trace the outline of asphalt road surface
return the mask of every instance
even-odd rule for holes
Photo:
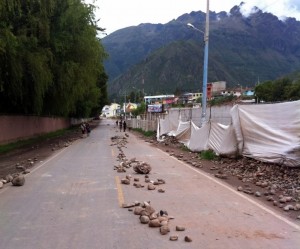
[[[111,137],[125,134],[119,132],[113,120],[102,120],[99,126],[93,130],[90,136],[75,142],[44,162],[39,162],[30,174],[26,175],[26,184],[21,187],[14,187],[7,183],[0,191],[0,249],[17,249],[131,249],[182,249],[186,248],[251,249],[273,249],[277,248],[300,249],[300,224],[283,217],[247,196],[241,194],[223,182],[183,163],[147,143],[130,133],[127,146],[123,150],[128,159],[134,157],[138,160],[148,162],[152,167],[150,178],[154,180],[160,177],[167,182],[162,187],[166,193],[160,193],[156,190],[150,191],[146,188],[136,188],[132,185],[122,185],[119,180],[129,173],[143,182],[144,176],[135,174],[131,168],[125,173],[118,173],[113,169],[113,165],[118,165],[117,156],[119,152],[116,146],[112,146]],[[139,218],[127,209],[119,207],[123,203],[130,203],[136,201],[149,201],[156,210],[167,210],[175,219],[170,221],[170,234],[160,235],[158,228],[151,228],[139,222]],[[169,241],[170,235],[178,235],[178,241]],[[175,231],[176,225],[185,227],[186,231]],[[190,236],[193,242],[184,242],[184,236]]]

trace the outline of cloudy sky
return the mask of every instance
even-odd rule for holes
[[[164,24],[174,19],[185,13],[189,13],[192,11],[201,11],[206,12],[206,0],[127,0],[85,0],[85,2],[94,4],[99,7],[96,13],[97,18],[100,18],[99,26],[106,29],[106,32],[109,34],[119,29],[131,26],[135,26],[141,23],[151,23],[155,24],[160,23]],[[262,11],[272,13],[282,19],[285,17],[294,17],[300,22],[300,0],[244,0],[245,4],[243,8],[243,13],[248,16],[253,10],[253,6],[259,7]],[[215,12],[226,11],[228,12],[233,6],[238,5],[243,1],[241,0],[210,0],[210,10]]]

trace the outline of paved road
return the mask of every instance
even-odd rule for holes
[[[167,192],[148,191],[145,187],[138,189],[130,185],[120,185],[119,180],[126,175],[114,171],[112,166],[117,165],[116,157],[118,153],[116,146],[111,146],[111,136],[122,134],[114,127],[114,121],[103,120],[99,126],[93,130],[90,137],[77,141],[69,147],[59,152],[47,161],[37,165],[26,178],[26,184],[22,187],[13,187],[8,185],[0,191],[0,248],[13,249],[114,249],[156,249],[215,248],[222,249],[279,248],[300,249],[300,226],[261,205],[214,178],[183,163],[142,141],[133,135],[129,135],[127,147],[124,151],[128,159],[135,157],[139,160],[148,162],[152,165],[151,179],[163,178],[167,183],[162,186]],[[135,201],[150,201],[156,210],[166,209],[175,219],[170,222],[171,233],[167,235],[160,235],[158,230],[139,223],[139,218],[119,205],[124,201],[128,203]],[[186,232],[175,232],[175,225],[186,226]],[[169,235],[179,234],[179,240],[175,242],[169,241]],[[183,241],[187,234],[194,240],[190,244]],[[130,168],[128,173],[143,180],[143,176],[135,175]]]

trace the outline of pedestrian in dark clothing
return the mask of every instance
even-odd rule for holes
[[[91,131],[91,129],[89,123],[86,123],[86,129],[87,135],[88,137]]]
[[[83,123],[82,122],[80,127],[82,132],[82,135],[85,134],[86,128],[85,124]]]
[[[119,123],[120,133],[122,130],[122,121],[120,119]]]
[[[124,119],[123,124],[123,130],[125,133],[127,125]]]

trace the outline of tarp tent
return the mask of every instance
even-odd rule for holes
[[[274,104],[254,105],[245,105],[237,106],[232,109],[232,112],[234,127],[240,149],[242,146],[242,154],[245,156],[257,159],[262,161],[280,164],[292,167],[296,166],[300,166],[300,101],[293,101],[295,102],[290,102]]]
[[[215,122],[208,122],[203,127],[199,128],[191,121],[184,122],[180,121],[180,113],[176,113],[179,119],[177,128],[168,130],[168,119],[164,120],[160,120],[159,124],[161,128],[158,132],[160,135],[167,134],[174,136],[180,141],[185,143],[190,150],[195,151],[200,151],[210,149],[214,150],[218,155],[241,155],[262,161],[280,164],[291,167],[300,166],[300,101],[273,104],[253,105],[235,105],[230,111],[232,125],[226,125]],[[172,112],[172,122],[174,128],[176,112]]]

